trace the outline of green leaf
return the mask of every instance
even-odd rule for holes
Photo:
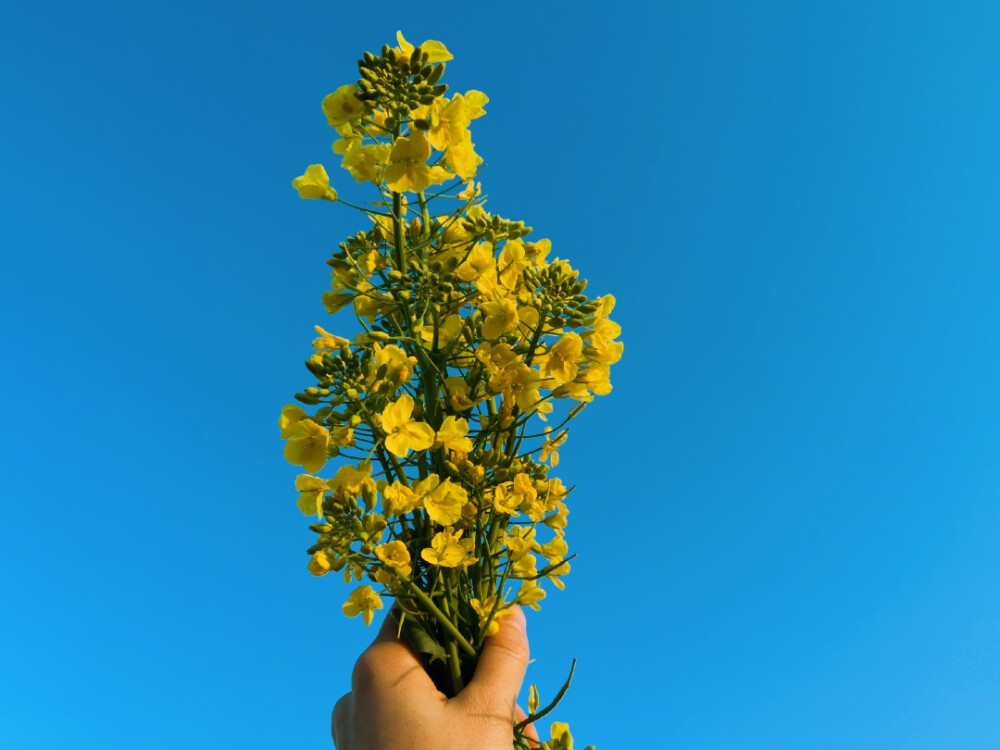
[[[411,617],[405,617],[401,626],[401,632],[402,636],[416,652],[429,655],[430,657],[444,659],[447,655],[445,650],[425,629],[421,623]]]

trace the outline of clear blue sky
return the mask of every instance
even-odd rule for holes
[[[1000,211],[1000,11],[995,3],[896,2],[482,3],[469,5],[222,2],[13,2],[0,25],[0,328],[6,428],[0,437],[0,746],[12,749],[329,748],[328,715],[371,631],[339,614],[346,587],[305,573],[307,532],[275,422],[281,406],[304,385],[313,324],[328,322],[319,300],[334,244],[362,227],[354,211],[298,199],[289,181],[319,160],[343,183],[319,100],[356,76],[355,59],[403,31],[412,42],[439,38],[456,54],[447,76],[456,89],[481,88],[491,101],[473,130],[492,211],[530,223],[590,279],[592,292],[616,294],[626,349],[610,395],[584,413],[563,452],[561,476],[575,485],[568,540],[578,555],[566,589],[528,622],[536,659],[528,675],[551,695],[575,655],[578,678],[560,711],[583,747],[788,750],[1000,748]]]

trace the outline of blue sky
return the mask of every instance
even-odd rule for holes
[[[1000,12],[993,3],[565,3],[496,3],[443,9],[425,5],[228,2],[12,4],[1,28],[0,328],[7,427],[0,438],[0,746],[12,748],[329,748],[328,714],[373,632],[339,614],[346,587],[304,571],[309,532],[295,505],[295,468],[283,462],[276,414],[309,379],[303,366],[315,323],[329,324],[319,300],[335,243],[361,228],[354,211],[298,200],[289,181],[318,160],[341,182],[319,100],[356,76],[355,59],[404,31],[410,40],[441,39],[455,55],[446,75],[455,90],[482,89],[491,101],[473,131],[491,211],[527,222],[589,278],[591,292],[616,294],[626,354],[613,372],[614,392],[583,413],[562,453],[560,476],[575,485],[568,534],[577,558],[566,589],[528,620],[535,658],[528,677],[551,695],[576,656],[577,678],[557,716],[597,748],[996,748],[1000,742],[1000,348],[1000,217]]]

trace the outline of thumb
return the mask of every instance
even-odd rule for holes
[[[505,711],[512,710],[524,679],[529,659],[529,652],[525,617],[520,607],[512,606],[511,614],[499,620],[499,632],[486,639],[473,678],[460,695],[472,694],[468,698],[489,703]]]

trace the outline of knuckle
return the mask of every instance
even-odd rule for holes
[[[377,656],[371,648],[362,653],[356,662],[352,674],[352,686],[354,690],[365,690],[371,688],[376,682],[379,676],[380,670]]]

